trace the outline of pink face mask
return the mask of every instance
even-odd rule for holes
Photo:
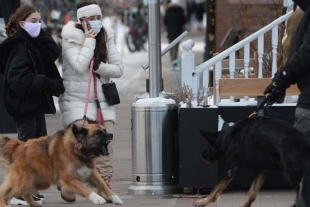
[[[41,23],[34,23],[28,22],[24,22],[24,26],[23,28],[31,37],[36,38],[40,33],[41,27]]]

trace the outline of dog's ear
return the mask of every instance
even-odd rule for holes
[[[80,140],[80,139],[86,136],[87,136],[88,132],[88,129],[84,128],[85,127],[80,127],[75,124],[73,124],[72,129],[72,131],[77,140],[81,141]]]
[[[222,130],[224,130],[229,127],[229,124],[226,122],[224,122],[222,128]]]
[[[199,130],[200,132],[203,136],[204,137],[205,137],[207,141],[211,144],[213,144],[218,136],[219,132],[208,132],[201,130]]]

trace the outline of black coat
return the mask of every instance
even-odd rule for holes
[[[55,62],[59,55],[59,51],[57,45],[50,35],[42,30],[37,38],[30,37],[26,31],[22,29],[11,37],[7,38],[0,46],[0,63],[1,67],[0,72],[4,74],[4,99],[6,110],[13,118],[15,122],[22,122],[33,118],[39,114],[55,114],[56,110],[53,99],[53,97],[47,94],[44,89],[44,78],[59,79],[61,77],[57,68],[54,62]]]
[[[310,20],[310,13],[309,4],[310,0],[295,0],[294,2],[303,9],[305,13],[300,22],[298,26],[292,39],[292,45],[291,58],[285,63],[285,67],[291,72],[289,79],[289,83],[293,84],[297,83],[298,87],[301,92],[297,103],[297,107],[305,108],[310,110],[310,24],[309,26]]]
[[[294,8],[297,4],[304,12],[307,10],[310,5],[310,0],[293,0],[294,4]]]
[[[164,23],[166,27],[167,33],[167,38],[171,41],[172,41],[180,35],[184,31],[184,27],[186,22],[186,18],[184,9],[179,5],[177,4],[170,4],[167,9],[166,12],[165,18],[164,19]]]

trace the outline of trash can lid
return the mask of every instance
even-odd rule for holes
[[[145,104],[149,105],[166,104],[176,104],[175,100],[174,100],[170,98],[169,99],[161,97],[156,97],[154,98],[140,99],[135,102],[134,104],[139,105],[145,105]]]

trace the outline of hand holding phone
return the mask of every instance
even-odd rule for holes
[[[92,30],[87,18],[81,18],[80,20],[83,28],[84,30],[85,37],[90,38],[95,38],[97,34],[94,30]]]
[[[89,30],[91,29],[90,23],[89,25],[88,20],[85,16],[84,18],[80,18],[80,21],[84,29],[85,29],[85,23],[88,31]]]

